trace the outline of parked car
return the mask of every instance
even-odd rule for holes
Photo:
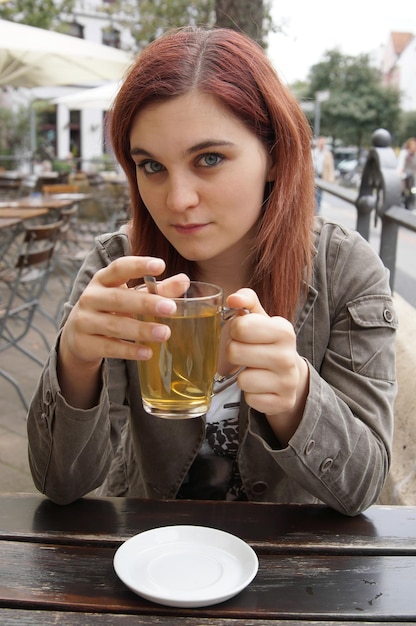
[[[337,171],[339,175],[344,177],[350,174],[357,168],[358,164],[358,159],[354,158],[348,158],[339,162],[337,167]]]
[[[367,158],[367,151],[361,151],[360,157],[349,157],[342,160],[336,165],[336,176],[345,184],[353,186],[359,186],[363,169]]]
[[[357,159],[358,149],[356,146],[338,146],[333,149],[334,163],[336,170],[338,166],[342,161],[346,160]]]

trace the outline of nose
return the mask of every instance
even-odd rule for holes
[[[168,208],[172,211],[179,212],[183,212],[196,206],[199,201],[199,197],[196,186],[196,182],[191,175],[179,174],[171,175],[168,181],[166,203]]]

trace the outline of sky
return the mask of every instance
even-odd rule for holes
[[[270,34],[268,54],[280,76],[287,83],[306,79],[311,66],[321,61],[324,54],[327,50],[339,48],[341,53],[354,56],[364,53],[380,52],[387,42],[390,31],[411,32],[416,36],[416,0],[345,0],[341,2],[334,0],[272,0],[272,15],[276,24],[282,26],[284,33]]]

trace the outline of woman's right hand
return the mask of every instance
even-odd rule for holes
[[[147,274],[158,276],[165,270],[165,263],[161,258],[126,256],[115,260],[110,265],[97,271],[73,308],[65,323],[60,340],[58,362],[58,374],[62,393],[69,404],[82,408],[89,408],[97,402],[100,390],[99,386],[101,365],[104,358],[143,360],[151,357],[151,351],[146,342],[163,341],[169,339],[170,329],[167,325],[142,322],[137,319],[137,314],[169,315],[175,311],[176,305],[170,298],[180,295],[187,287],[188,277],[182,274],[163,280],[158,287],[159,295],[150,294],[145,290],[128,289],[127,283],[132,279],[140,278]]]

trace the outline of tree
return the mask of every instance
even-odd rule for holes
[[[169,29],[190,25],[205,24],[212,27],[215,22],[215,0],[172,0],[168,1],[162,0],[119,0],[113,4],[106,7],[106,11],[117,16],[117,21],[130,30],[132,36],[136,42],[136,46],[139,50]],[[119,16],[123,16],[121,20]]]
[[[20,106],[17,110],[6,107],[0,106],[0,155],[12,156],[18,152],[29,148],[29,116],[28,107]]]
[[[270,0],[257,0],[118,0],[104,9],[118,18],[120,14],[124,15],[123,26],[129,28],[136,42],[138,50],[167,30],[172,28],[190,25],[212,26],[226,27],[242,31],[265,46],[267,32],[273,27],[270,15]]]
[[[274,28],[270,14],[271,0],[116,0],[112,2],[103,2],[100,11],[114,18],[114,22],[129,29],[136,44],[135,48],[140,49],[169,29],[188,25],[221,26],[243,31],[266,48],[266,37],[269,30]],[[68,26],[62,19],[63,15],[70,16],[76,0],[10,0],[0,4],[0,18],[23,23],[41,28],[65,32]]]
[[[253,39],[262,45],[265,45],[265,39],[267,32],[271,27],[270,8],[270,2],[263,2],[263,0],[216,0],[215,4],[216,18],[216,26],[234,29],[243,31]]]
[[[70,14],[74,6],[74,0],[11,0],[0,5],[0,18],[33,26],[35,27],[58,31],[65,30],[62,26],[62,13]]]
[[[416,111],[406,111],[401,115],[400,125],[398,134],[396,138],[398,145],[403,144],[408,138],[412,137],[416,137]]]
[[[370,65],[368,54],[354,57],[341,54],[339,50],[334,49],[326,52],[322,61],[311,68],[309,75],[309,89],[306,94],[308,99],[314,100],[317,92],[325,90],[329,91],[329,99],[321,105],[321,132],[325,134],[341,140],[346,144],[353,144],[359,147],[370,142],[370,138],[375,129],[382,127],[386,128],[393,134],[397,132],[400,116],[400,99],[398,90],[382,86],[380,72]]]

